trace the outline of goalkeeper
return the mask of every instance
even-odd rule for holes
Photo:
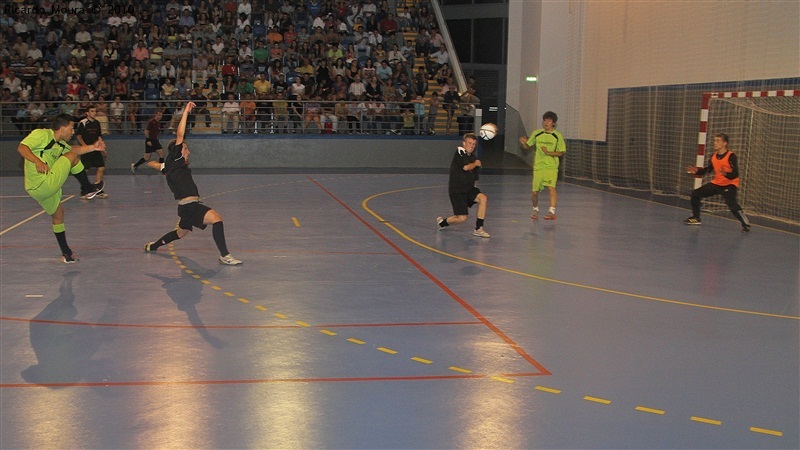
[[[689,225],[701,225],[700,215],[701,199],[717,195],[721,195],[732,213],[741,223],[743,232],[748,232],[751,228],[747,217],[737,201],[737,193],[740,183],[737,156],[728,148],[729,142],[728,134],[718,133],[714,135],[714,146],[715,154],[711,156],[710,160],[707,166],[703,168],[692,166],[687,166],[687,172],[699,176],[713,172],[714,176],[711,181],[692,191],[691,200],[692,216],[684,221]]]

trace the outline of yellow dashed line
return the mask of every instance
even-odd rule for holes
[[[692,416],[691,419],[693,421],[709,424],[716,425],[720,425],[723,423],[721,422],[722,421],[705,418],[694,416]]]
[[[292,217],[292,221],[296,227],[300,227],[301,226],[297,218],[296,217]]]
[[[191,274],[195,279],[199,279],[203,284],[210,285],[211,281],[202,279],[200,275],[195,274],[192,270],[186,268],[173,251],[169,253],[176,262],[187,274]],[[751,427],[748,429],[752,432],[781,437],[783,433],[779,431],[757,427]],[[696,416],[692,416],[690,420],[702,423],[716,425],[722,425],[722,421],[718,420],[700,417]],[[664,415],[666,411],[642,406],[637,406],[634,410],[660,415]],[[611,400],[590,396],[584,396],[583,399],[587,401],[608,405],[612,403]],[[559,394],[563,391],[556,389],[537,385],[533,389],[554,394]],[[472,374],[471,370],[455,366],[450,366],[448,370],[466,374]],[[498,376],[491,376],[489,379],[507,383],[514,383],[515,380]],[[409,359],[424,364],[432,364],[433,361],[416,356]],[[377,350],[389,354],[393,355],[399,352],[385,347],[378,347]],[[365,341],[353,338],[348,338],[347,341],[355,344],[364,345]],[[337,333],[323,328],[320,332],[329,336],[336,336]],[[311,327],[311,325],[302,321],[295,321],[296,324],[302,327]],[[274,313],[274,316],[282,319],[286,319],[289,317],[280,313]],[[238,298],[238,301],[244,304],[250,303],[250,301],[244,298]],[[267,311],[266,307],[259,305],[253,307],[262,311]],[[291,217],[296,227],[300,227],[299,221],[294,217]],[[235,294],[225,291],[224,294],[229,297],[235,297]],[[211,285],[214,290],[221,291],[222,287]]]
[[[511,379],[497,376],[493,376],[489,379],[506,383],[514,383],[515,381]]]
[[[563,391],[556,389],[550,388],[542,386],[535,386],[534,389],[541,391],[550,393],[555,394],[559,394]]]
[[[641,406],[637,406],[635,409],[642,412],[646,412],[654,414],[663,415],[665,414],[665,411]]]
[[[771,430],[762,428],[754,427],[750,427],[749,429],[750,431],[765,434],[776,436],[783,436],[783,433],[779,431]]]
[[[589,401],[604,404],[606,405],[611,404],[611,400],[604,399],[590,396],[584,396],[583,399]]]

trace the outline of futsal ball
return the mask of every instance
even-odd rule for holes
[[[496,135],[498,130],[496,125],[492,123],[485,123],[480,127],[479,134],[481,138],[485,140],[489,140],[493,139]]]

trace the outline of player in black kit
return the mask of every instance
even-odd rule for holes
[[[468,217],[468,211],[471,206],[478,204],[476,224],[472,234],[477,237],[489,238],[490,234],[483,229],[488,197],[477,188],[476,183],[481,162],[474,153],[477,143],[477,136],[473,133],[466,133],[463,137],[462,146],[459,146],[452,159],[450,169],[450,175],[448,189],[453,211],[453,215],[446,218],[436,217],[437,229],[441,231],[446,227],[465,222]]]
[[[87,190],[87,187],[82,187],[81,192],[81,198],[90,199],[94,197],[99,198],[107,198],[108,194],[104,191],[103,174],[104,176],[106,151],[101,151],[91,152],[81,155],[81,160],[86,170],[96,167],[96,182],[95,186],[100,187],[100,191],[95,195],[91,195],[92,190]],[[100,123],[96,118],[96,107],[92,104],[87,110],[86,117],[77,124],[76,135],[77,139],[82,146],[90,146],[97,142],[101,136],[101,127]]]
[[[162,171],[166,176],[168,185],[178,203],[177,211],[180,219],[177,229],[169,232],[156,241],[145,245],[145,252],[154,252],[160,247],[185,236],[195,227],[205,229],[207,225],[212,224],[212,235],[220,253],[219,262],[225,265],[239,265],[243,262],[236,259],[229,253],[226,245],[222,218],[216,211],[201,203],[197,187],[193,180],[189,166],[188,158],[190,151],[184,140],[188,114],[196,105],[189,101],[183,111],[181,119],[176,132],[176,138],[168,144],[168,153],[162,165],[153,161],[147,163],[152,167]]]

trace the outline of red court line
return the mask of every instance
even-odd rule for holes
[[[59,387],[124,387],[147,386],[172,386],[195,385],[227,385],[250,384],[285,383],[328,383],[351,382],[376,382],[399,381],[430,381],[468,379],[484,379],[496,375],[474,374],[456,375],[406,376],[382,377],[350,377],[334,378],[330,377],[310,378],[247,379],[237,380],[189,380],[167,381],[139,381],[101,382],[63,382],[41,383],[0,383],[0,389],[15,388],[31,388],[44,387],[48,388]],[[496,376],[507,377],[530,377],[544,375],[540,373],[519,373],[517,374],[501,374]]]
[[[314,326],[318,328],[324,327],[327,328],[337,328],[360,327],[402,327],[425,326],[435,326],[458,325],[475,325],[483,323],[479,321],[453,321],[451,322],[425,322],[403,323],[376,323],[354,324],[319,324]]]
[[[552,375],[547,369],[532,357],[509,337],[482,315],[467,302],[460,297],[436,277],[418,263],[383,234],[365,220],[332,193],[324,187],[313,178],[308,175],[308,179],[317,186],[364,225],[372,231],[392,248],[457,302],[510,346],[524,359],[537,369],[544,375]]]
[[[0,321],[15,321],[29,323],[37,323],[61,325],[103,327],[138,328],[203,329],[296,329],[305,328],[298,325],[207,325],[197,326],[193,325],[167,324],[134,324],[112,323],[98,323],[79,321],[62,321],[42,319],[32,319],[4,316],[0,316]],[[468,325],[480,324],[482,322],[474,322],[454,321],[452,322],[419,322],[411,323],[337,324],[315,325],[314,328],[380,327],[402,327],[425,326]]]

